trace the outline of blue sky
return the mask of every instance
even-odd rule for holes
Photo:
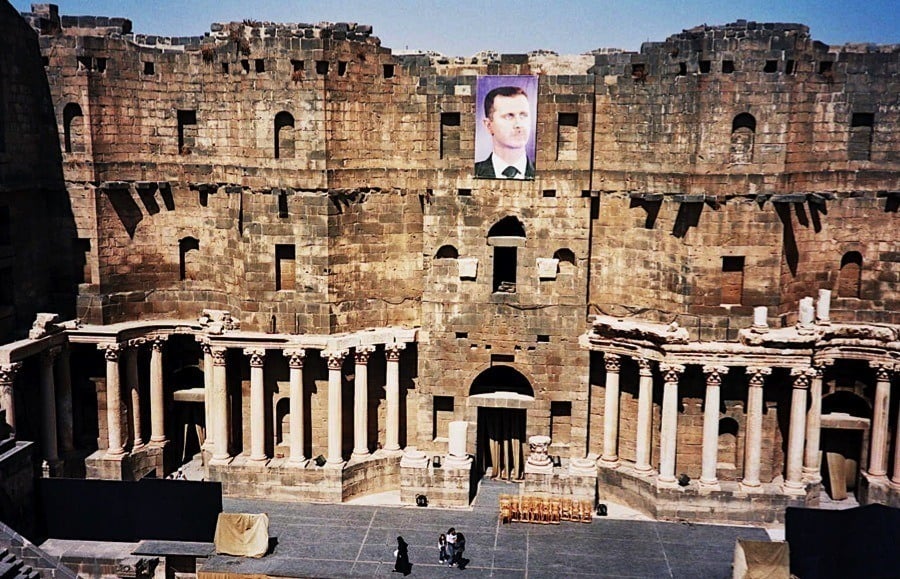
[[[832,45],[849,42],[900,43],[900,6],[896,0],[841,1],[785,0],[730,1],[716,0],[556,0],[498,0],[491,2],[463,0],[394,0],[390,1],[336,0],[181,0],[63,0],[58,2],[61,14],[122,16],[133,20],[135,32],[175,36],[200,35],[209,30],[209,23],[247,19],[289,22],[345,21],[371,25],[384,46],[394,49],[427,49],[453,56],[469,56],[480,50],[516,53],[546,48],[564,54],[579,54],[602,46],[636,50],[646,40],[661,41],[670,35],[701,24],[723,24],[740,19],[774,22],[795,22],[809,25],[813,38]],[[19,10],[30,10],[30,1],[15,0],[11,3]]]

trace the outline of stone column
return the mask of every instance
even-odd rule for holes
[[[386,360],[386,396],[387,400],[385,450],[395,453],[400,451],[399,436],[400,395],[399,390],[399,366],[400,352],[406,347],[405,343],[385,344]]]
[[[344,350],[337,351],[323,352],[328,360],[329,377],[328,382],[328,448],[327,465],[336,468],[341,468],[344,462],[342,456],[342,394],[341,371],[343,362],[348,352]]]
[[[229,435],[228,430],[229,424],[228,409],[226,364],[227,356],[227,348],[221,347],[212,347],[211,352],[213,359],[213,394],[214,406],[211,413],[214,417],[213,422],[215,429],[214,435],[215,445],[211,464],[226,464],[230,458],[229,451]]]
[[[164,393],[162,348],[168,336],[157,336],[151,342],[150,379],[151,434],[150,442],[155,445],[162,445],[166,443],[164,408],[165,404]]]
[[[300,349],[284,350],[283,355],[287,357],[290,370],[290,453],[288,465],[305,465],[306,461],[304,454],[304,422],[303,376],[302,374],[306,350]]]
[[[639,382],[638,413],[637,419],[635,471],[648,472],[653,469],[650,463],[651,451],[651,422],[652,414],[653,382],[651,364],[649,360],[642,358],[638,359],[640,377]]]
[[[40,382],[42,417],[41,439],[43,450],[43,457],[47,464],[52,465],[59,462],[57,431],[56,400],[54,376],[54,361],[59,353],[58,347],[40,353]]]
[[[9,364],[0,365],[0,407],[6,411],[6,422],[14,434],[15,431],[15,407],[14,388],[15,376],[22,365],[19,361]]]
[[[55,371],[56,406],[59,443],[64,457],[74,450],[73,403],[72,395],[70,362],[69,358],[70,352],[68,346],[63,346],[56,358]]]
[[[814,371],[809,368],[791,368],[791,374],[794,378],[792,395],[786,464],[785,488],[794,490],[803,489],[804,485],[802,478],[802,466],[805,434],[806,428],[807,400],[808,390]]]
[[[449,430],[448,453],[444,461],[444,468],[451,469],[469,468],[473,462],[472,458],[468,455],[466,448],[468,422],[464,421],[454,421],[449,424]]]
[[[144,446],[141,424],[141,407],[137,358],[139,345],[145,341],[141,339],[129,341],[125,354],[127,388],[129,389],[131,400],[132,421],[134,437],[132,448],[133,451],[140,449]]]
[[[659,483],[672,483],[676,481],[675,474],[675,469],[677,446],[678,383],[681,375],[684,371],[684,366],[675,364],[661,364],[660,369],[664,379],[664,387],[660,441],[660,464]]]
[[[122,348],[122,344],[99,344],[98,348],[103,349],[106,362],[106,392],[107,414],[108,442],[107,456],[114,457],[123,456],[125,452],[122,434],[122,407],[120,385],[120,377],[119,358]]]
[[[868,467],[868,474],[872,477],[885,478],[887,471],[888,417],[890,402],[891,373],[894,367],[890,364],[873,364],[876,376],[876,386],[871,431],[871,443]]]
[[[210,343],[201,341],[201,348],[203,355],[204,383],[204,413],[206,432],[203,449],[213,453],[216,446],[214,437],[216,432],[215,421],[215,410],[214,363]],[[198,335],[198,340],[202,339]]]
[[[804,464],[802,468],[803,478],[812,483],[821,482],[821,475],[819,454],[820,450],[822,390],[823,377],[825,366],[818,365],[812,367],[813,373],[810,384],[810,407],[807,414],[806,431],[806,441],[804,457]]]
[[[251,451],[249,460],[255,462],[265,462],[267,458],[265,452],[265,401],[264,378],[264,362],[266,353],[264,349],[249,348],[244,350],[244,354],[249,356],[250,366],[250,419]]]
[[[718,485],[717,474],[718,450],[720,387],[724,376],[728,371],[728,367],[710,366],[704,366],[703,371],[706,376],[706,391],[704,407],[703,437],[702,444],[702,463],[700,484],[706,486],[714,486]]]
[[[763,367],[747,367],[749,378],[747,409],[747,419],[746,434],[743,485],[747,487],[760,487],[760,470],[762,435],[763,405],[763,388],[765,381],[765,377],[771,374],[771,368]]]
[[[355,387],[354,408],[354,446],[352,456],[358,459],[363,459],[369,455],[367,436],[368,394],[368,364],[371,353],[375,350],[373,346],[361,346],[356,348],[355,355],[355,376],[354,383]]]
[[[604,353],[606,376],[606,385],[604,409],[604,422],[603,449],[600,461],[604,466],[613,467],[618,466],[617,446],[619,406],[619,381],[621,361],[619,355]]]
[[[895,451],[892,476],[891,481],[893,485],[900,487],[900,408],[898,408],[898,418],[895,433],[895,440],[894,445]]]

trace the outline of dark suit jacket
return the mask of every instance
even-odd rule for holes
[[[492,160],[492,153],[484,160],[475,163],[475,178],[488,178],[492,179],[499,178],[495,175]],[[530,159],[527,159],[526,169],[524,179],[535,179],[535,173],[534,166]],[[500,179],[505,178],[501,176]]]

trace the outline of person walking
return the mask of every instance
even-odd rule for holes
[[[439,563],[444,564],[447,560],[447,546],[446,535],[442,533],[439,537],[438,546],[439,544]]]
[[[410,574],[411,570],[411,567],[408,554],[408,545],[402,537],[403,536],[397,536],[397,548],[394,553],[396,558],[393,572],[397,572],[401,573],[405,576]]]
[[[463,556],[465,549],[465,544],[466,540],[464,534],[460,532],[457,532],[454,553],[454,558],[453,562],[457,567],[462,568],[466,565],[463,561]]]
[[[455,528],[450,528],[446,535],[446,544],[447,542],[446,554],[448,562],[448,566],[450,567],[454,566],[456,541],[457,537],[456,533]]]

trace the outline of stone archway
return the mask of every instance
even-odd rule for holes
[[[821,441],[820,445],[823,482],[827,493],[833,500],[842,500],[855,490],[860,472],[863,467],[869,438],[871,408],[866,400],[854,392],[847,390],[836,390],[822,398]]]
[[[482,474],[488,474],[493,478],[502,478],[510,480],[520,480],[524,474],[524,447],[526,432],[526,411],[534,402],[534,391],[528,379],[512,367],[500,365],[491,367],[477,376],[472,383],[469,394],[469,405],[477,407],[476,459],[475,466]]]

